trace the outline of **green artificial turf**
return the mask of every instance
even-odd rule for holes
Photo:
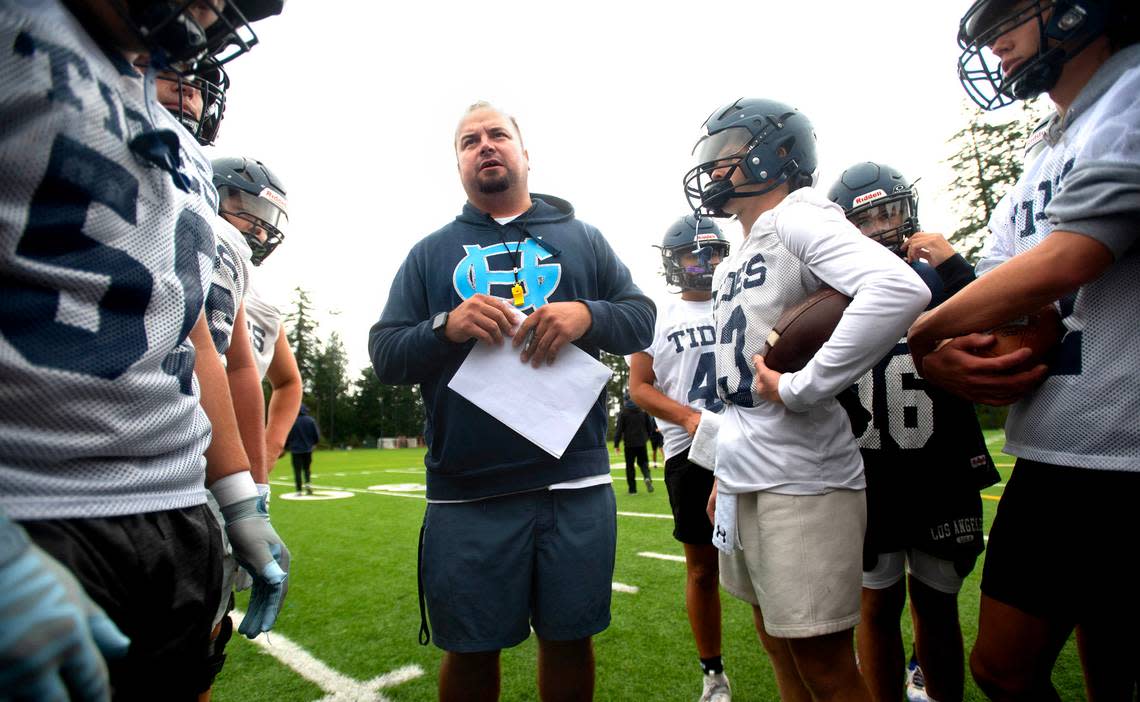
[[[342,489],[354,492],[348,499],[305,501],[281,499],[294,490],[288,457],[280,461],[271,478],[273,494],[270,510],[274,525],[288,545],[293,557],[287,601],[268,643],[285,636],[337,674],[361,683],[405,666],[419,665],[423,675],[379,691],[374,698],[396,701],[435,700],[440,650],[418,645],[419,617],[416,577],[416,545],[423,512],[423,449],[323,451],[314,455],[312,480],[315,490]],[[682,556],[682,546],[672,538],[672,520],[619,515],[615,581],[640,588],[637,594],[613,592],[612,625],[596,638],[597,700],[693,701],[700,695],[700,673],[684,607],[684,564],[636,555],[643,551]],[[213,698],[216,702],[319,700],[332,694],[236,634],[227,649],[229,660],[215,683]],[[774,675],[754,632],[750,607],[722,592],[724,657],[737,702],[777,700]],[[502,655],[502,700],[536,700],[534,637]],[[619,512],[670,515],[661,467],[653,469],[657,491],[626,494],[623,468],[613,470]],[[1053,679],[1063,700],[1082,699],[1084,694],[1076,648],[1071,640],[1058,660]],[[967,653],[976,637],[981,559],[958,597]],[[986,432],[1003,480],[1009,477],[1013,459],[1000,453],[1002,433]],[[967,675],[966,700],[985,700]],[[987,532],[998,502],[983,500]],[[904,613],[903,629],[908,648],[911,634],[909,615]],[[373,486],[397,486],[400,492],[378,493]],[[238,609],[245,608],[249,593],[238,595]],[[986,495],[1001,496],[1000,485],[984,491]]]

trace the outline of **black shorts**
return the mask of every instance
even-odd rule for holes
[[[714,481],[714,472],[689,462],[687,447],[683,452],[667,460],[665,464],[665,481],[674,518],[674,538],[682,543],[698,545],[711,545],[712,526],[707,515],[707,505]]]
[[[865,460],[866,491],[868,515],[863,554],[863,570],[874,570],[879,554],[915,549],[954,563],[958,575],[963,578],[972,571],[977,557],[984,549],[981,499],[976,485],[969,475],[935,466],[917,467],[895,463],[870,461]]]
[[[20,522],[35,543],[70,569],[88,594],[132,641],[126,658],[109,664],[115,700],[194,700],[213,683],[211,633],[222,595],[222,543],[218,524],[205,505],[185,509],[97,519],[36,520]]]
[[[1069,624],[1109,619],[1126,631],[1140,626],[1140,615],[1131,572],[1140,543],[1140,522],[1135,513],[1140,487],[1140,472],[1105,471],[1049,465],[1019,458],[1004,490],[990,534],[981,587],[983,594],[1035,616]]]

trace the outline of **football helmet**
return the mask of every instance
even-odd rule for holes
[[[168,81],[174,84],[178,104],[163,104],[196,139],[203,146],[212,145],[217,135],[224,113],[226,94],[230,84],[228,75],[220,64],[208,59],[196,67],[193,74],[187,75],[165,70],[156,72],[156,81]],[[202,101],[201,112],[198,116],[186,103],[184,92],[186,85],[198,91]],[[145,72],[148,65],[148,60],[145,55],[135,62],[136,67]]]
[[[288,222],[286,191],[281,181],[261,161],[240,157],[229,157],[212,160],[214,173],[213,182],[218,191],[220,201],[219,212],[243,221],[237,227],[243,234],[252,251],[251,263],[257,267],[283,241]]]
[[[742,98],[715,111],[704,123],[702,135],[692,150],[698,164],[684,176],[684,192],[695,212],[704,216],[725,217],[723,207],[730,199],[762,195],[788,181],[792,190],[813,184],[817,165],[815,133],[809,119],[797,110],[775,100]],[[739,169],[746,175],[746,182],[734,186],[730,178]],[[767,185],[757,189],[754,184]]]
[[[193,72],[199,62],[211,54],[216,56],[216,63],[224,63],[249,50],[258,40],[249,23],[281,13],[285,0],[225,0],[223,9],[203,26],[200,13],[194,13],[205,4],[215,8],[222,4],[222,0],[119,0],[115,4],[116,9],[145,46],[156,68],[184,73]]]
[[[962,51],[958,61],[958,76],[969,97],[984,110],[994,110],[1018,100],[1029,99],[1049,90],[1056,84],[1065,63],[1106,31],[1112,0],[976,0],[961,19],[957,41]],[[1009,75],[1004,74],[1000,60],[990,48],[1002,35],[1027,22],[1034,22],[1038,30],[1039,41],[1036,55],[1017,65]]]
[[[871,162],[863,162],[846,169],[828,191],[828,198],[843,209],[848,220],[857,226],[863,234],[885,246],[896,254],[902,255],[901,245],[910,235],[919,230],[917,211],[918,201],[917,193],[908,180],[897,170],[887,165]]]
[[[711,291],[713,272],[720,261],[727,257],[730,250],[730,244],[725,238],[715,221],[707,218],[699,220],[692,214],[680,218],[667,229],[660,247],[663,266],[667,284],[686,290]],[[683,259],[686,254],[693,254],[696,261],[686,266]]]

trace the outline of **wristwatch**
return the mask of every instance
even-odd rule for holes
[[[452,343],[446,336],[446,327],[449,316],[449,311],[444,311],[438,313],[432,317],[431,324],[432,331],[436,338],[442,342]]]

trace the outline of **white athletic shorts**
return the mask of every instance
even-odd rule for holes
[[[853,628],[860,618],[863,537],[867,520],[865,491],[836,490],[822,495],[793,496],[761,491],[739,495],[737,501],[737,530],[742,547],[728,556],[721,554],[719,560],[721,584],[730,594],[760,607],[768,634],[781,638],[804,638],[824,635]]]
[[[904,551],[878,554],[878,560],[874,569],[863,573],[862,579],[863,587],[868,589],[879,590],[891,587],[902,579],[904,570],[922,583],[939,592],[950,595],[957,595],[961,588],[963,580],[957,573],[952,561],[941,559],[917,549],[911,548]]]

